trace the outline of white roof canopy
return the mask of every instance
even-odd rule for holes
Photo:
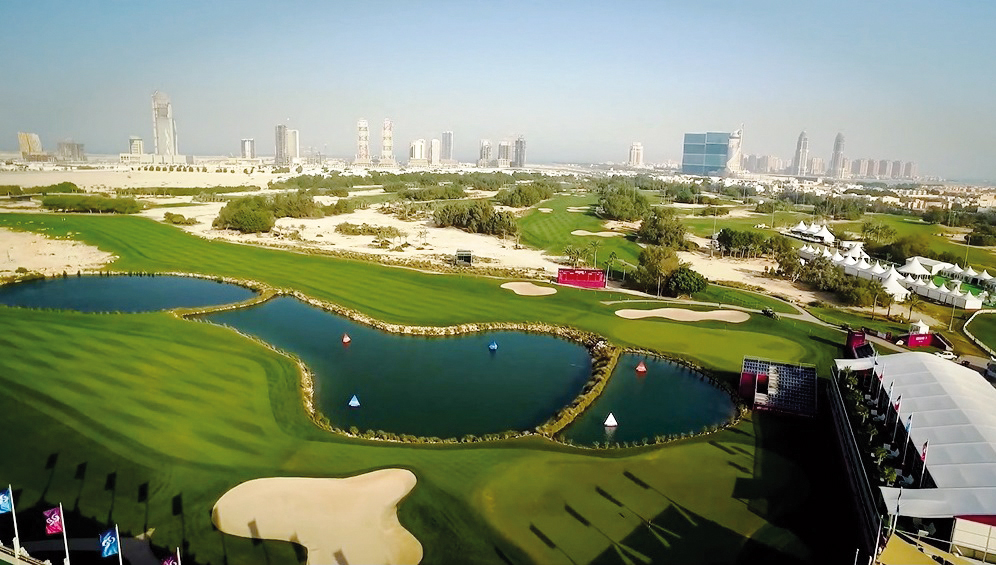
[[[932,273],[922,265],[917,257],[910,258],[906,264],[898,269],[899,272],[909,274],[915,276],[928,276]]]
[[[805,222],[800,220],[799,224],[794,227],[793,227],[791,231],[796,232],[805,231],[807,228]]]
[[[875,265],[871,267],[870,272],[873,274],[881,274],[887,271],[884,267],[881,266],[881,265],[877,260],[875,264]]]
[[[964,275],[971,277],[976,277],[979,273],[974,270],[971,266],[968,266],[964,271]]]
[[[835,236],[828,230],[826,226],[822,226],[822,228],[813,236],[821,239],[826,242],[832,242],[835,240]]]
[[[994,277],[988,273],[986,269],[985,271],[985,268],[979,276],[980,279],[985,280],[987,281],[992,279]]]
[[[900,419],[903,423],[913,414],[911,439],[918,452],[928,441],[927,468],[938,489],[904,489],[899,505],[899,514],[908,516],[933,517],[979,514],[988,515],[996,514],[996,410],[996,390],[979,374],[971,369],[924,352],[910,352],[855,360],[835,360],[838,370],[850,367],[857,369],[873,368],[884,375],[882,384],[887,391],[893,385],[893,397],[901,396]],[[895,513],[898,489],[882,488],[890,512]]]
[[[903,287],[898,276],[886,278],[882,283],[882,285],[886,292],[895,298],[901,301],[906,299],[910,292],[910,291]]]

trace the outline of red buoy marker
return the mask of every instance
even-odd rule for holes
[[[641,361],[636,368],[636,373],[640,375],[645,375],[647,372],[647,368],[644,362],[642,361]]]
[[[347,345],[352,341],[349,335],[344,333],[343,337],[342,338],[342,344]]]

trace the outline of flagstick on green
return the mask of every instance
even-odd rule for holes
[[[16,519],[16,512],[13,495],[12,485],[8,484],[8,493],[10,496],[11,511],[14,525],[14,536],[13,543],[16,561],[20,563],[20,554],[19,537]]]
[[[65,558],[64,565],[70,565],[69,551],[68,546],[66,527],[65,518],[62,505],[60,501],[59,508],[59,513],[61,524],[61,528],[63,536],[64,541],[65,553]]]
[[[119,565],[123,565],[123,559],[122,555],[123,553],[123,545],[117,524],[115,524],[115,533],[118,546]]]

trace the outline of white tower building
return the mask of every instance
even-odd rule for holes
[[[156,155],[178,155],[176,126],[173,117],[170,99],[167,94],[157,91],[152,94],[152,100],[154,135],[154,149]]]
[[[480,143],[478,167],[489,167],[492,159],[492,145],[490,140],[482,139]]]
[[[440,158],[443,163],[454,163],[453,152],[453,131],[445,131],[442,133],[441,154]]]
[[[629,155],[629,165],[633,167],[642,167],[644,163],[643,150],[642,142],[633,142],[630,148]]]
[[[804,176],[808,174],[809,154],[809,141],[805,130],[800,135],[797,141],[797,145],[791,170],[791,174],[799,176]]]
[[[255,145],[254,138],[247,138],[241,140],[241,159],[256,159],[255,149]]]
[[[371,162],[369,148],[369,128],[367,120],[361,118],[357,123],[357,151],[354,164],[359,165],[369,165]]]
[[[386,118],[383,123],[382,138],[382,150],[381,157],[379,161],[379,165],[384,166],[395,166],[396,163],[393,152],[393,124],[390,119]]]
[[[429,144],[428,149],[428,161],[430,166],[438,166],[441,162],[441,141],[438,139],[432,139]]]

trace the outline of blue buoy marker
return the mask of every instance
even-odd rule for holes
[[[497,341],[492,340],[488,347],[490,351],[495,352],[493,351],[497,351],[498,347]]]
[[[354,394],[350,400],[348,404],[351,407],[359,407],[360,403],[356,395]]]

